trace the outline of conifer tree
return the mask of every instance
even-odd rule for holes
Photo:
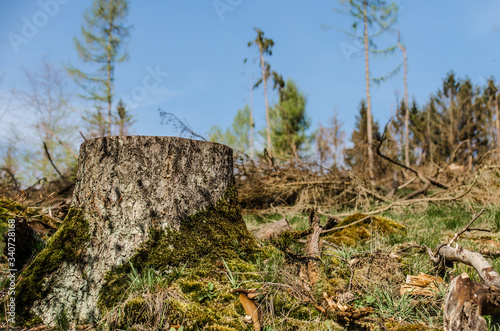
[[[330,118],[327,126],[324,126],[320,123],[316,133],[316,144],[320,159],[321,167],[325,164],[328,159],[331,159],[333,167],[337,167],[342,164],[343,160],[345,137],[345,132],[342,128],[344,123],[339,118],[338,112],[335,110],[333,114]]]
[[[224,131],[218,126],[212,126],[209,132],[209,140],[227,145],[236,150],[245,153],[250,150],[251,146],[250,144],[251,124],[251,112],[249,106],[245,104],[245,107],[238,110],[233,120],[232,126]]]
[[[353,170],[367,169],[370,161],[368,145],[374,142],[369,140],[368,127],[368,112],[365,100],[362,100],[360,106],[359,113],[356,117],[355,127],[351,136],[351,141],[353,145],[351,148],[346,149],[345,154],[345,162]],[[370,122],[370,126],[372,127],[373,136],[375,141],[380,141],[381,136],[380,135],[378,123],[373,121],[373,118]]]
[[[276,71],[271,71],[270,64],[265,60],[264,55],[272,55],[272,48],[274,45],[274,40],[264,37],[264,32],[257,28],[254,28],[257,33],[257,37],[252,41],[248,42],[248,47],[255,46],[259,49],[259,62],[262,73],[261,78],[255,83],[254,87],[257,88],[262,82],[264,87],[264,91],[266,115],[266,131],[267,151],[271,158],[273,154],[272,149],[270,109],[268,99],[267,83],[269,78],[272,77],[274,81],[274,88],[279,88],[280,92],[284,87],[284,82],[281,76]]]
[[[367,150],[367,168],[370,179],[374,179],[374,169],[373,138],[375,131],[372,126],[372,109],[370,87],[371,80],[370,76],[369,53],[374,52],[378,54],[393,52],[397,46],[390,47],[386,49],[377,49],[373,39],[385,32],[390,31],[397,19],[398,7],[394,2],[389,3],[382,0],[339,0],[347,8],[347,12],[352,16],[354,23],[352,25],[355,31],[359,25],[363,25],[363,37],[358,37],[355,32],[345,32],[354,38],[359,39],[364,45],[365,69],[366,107],[366,121],[367,143],[365,147]],[[372,34],[367,33],[370,27],[374,27],[378,31]]]
[[[499,109],[498,88],[493,78],[489,78],[483,92],[483,98],[484,102],[489,110],[490,134],[491,138],[490,149],[496,149],[497,153],[497,157],[500,157],[500,118]]]
[[[292,158],[297,160],[300,156],[300,152],[307,148],[311,138],[306,132],[309,129],[311,122],[306,113],[306,103],[307,101],[305,96],[291,79],[288,79],[285,84],[285,87],[280,94],[280,101],[270,110],[271,130],[272,144],[276,155],[284,159]]]
[[[120,99],[117,105],[116,109],[117,113],[116,120],[116,124],[118,128],[118,134],[122,136],[122,135],[126,135],[129,134],[129,130],[132,125],[135,121],[132,116],[127,110],[125,105],[121,99]]]
[[[96,72],[87,73],[71,65],[66,69],[79,85],[84,89],[85,93],[82,97],[93,102],[95,110],[90,112],[84,118],[90,125],[93,130],[92,134],[98,136],[110,135],[112,131],[113,116],[114,78],[116,64],[125,61],[128,57],[125,47],[125,42],[129,36],[130,27],[125,25],[128,12],[128,0],[94,0],[90,11],[85,12],[83,25],[81,31],[81,39],[74,39],[79,58],[86,63],[92,63],[98,66]]]

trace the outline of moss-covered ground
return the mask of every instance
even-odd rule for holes
[[[179,232],[152,229],[150,239],[124,264],[109,272],[99,298],[99,304],[102,314],[100,321],[92,328],[103,330],[159,330],[163,329],[204,330],[253,330],[253,326],[244,322],[245,312],[237,294],[230,293],[233,288],[255,289],[257,294],[254,300],[259,307],[264,330],[338,330],[347,329],[370,330],[425,330],[442,329],[442,307],[447,288],[443,284],[432,298],[402,295],[398,291],[408,275],[416,275],[421,272],[437,276],[437,271],[420,245],[424,244],[432,248],[448,240],[468,223],[481,206],[458,204],[424,205],[392,210],[358,223],[365,215],[355,214],[342,220],[338,226],[353,225],[325,234],[320,266],[320,279],[316,288],[311,288],[304,270],[304,248],[308,233],[308,217],[304,214],[287,215],[293,230],[274,240],[256,243],[240,221],[240,209],[232,201],[237,198],[236,192],[230,190],[219,203],[190,217]],[[64,261],[75,261],[81,253],[81,241],[85,236],[85,221],[80,218],[78,210],[71,210],[60,231],[50,241],[51,253],[42,252],[19,284],[18,290],[25,298],[26,307],[43,294],[50,284],[36,284],[32,280],[49,273]],[[494,252],[500,251],[500,209],[487,205],[482,216],[474,223],[474,227],[489,230],[468,232],[459,239],[459,245],[471,250]],[[280,214],[244,215],[248,228],[256,230],[265,224],[281,218]],[[474,270],[468,266],[456,265],[444,278],[447,283],[451,275],[467,272],[473,279],[480,280]],[[39,321],[26,310],[19,312],[28,324],[34,325]],[[494,253],[488,257],[495,269],[499,270],[500,261]],[[329,299],[339,304],[336,310],[329,310]],[[241,224],[230,232],[228,222]]]

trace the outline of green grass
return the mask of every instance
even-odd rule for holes
[[[337,248],[323,248],[331,255],[322,257],[325,273],[337,290],[342,292],[351,286],[357,297],[352,303],[357,307],[373,307],[378,315],[397,321],[403,325],[407,323],[420,323],[432,328],[442,328],[442,309],[447,291],[445,285],[439,285],[435,298],[417,297],[399,294],[399,289],[404,280],[379,275],[380,284],[356,284],[356,276],[370,270],[370,266],[366,267],[363,263],[369,263],[369,257],[382,253],[399,255],[398,269],[405,275],[417,275],[421,272],[431,275],[436,275],[436,270],[426,251],[416,247],[401,251],[401,249],[412,245],[426,245],[433,250],[440,244],[448,242],[456,232],[465,227],[483,207],[455,202],[443,204],[430,204],[426,206],[419,205],[387,211],[380,215],[406,225],[406,233],[383,235],[374,232],[369,240],[350,247],[339,244]],[[463,234],[457,242],[460,246],[473,251],[479,251],[486,247],[492,251],[500,251],[500,246],[496,247],[495,243],[500,242],[500,207],[486,206],[482,215],[473,223],[472,228],[490,229],[490,232],[471,231]],[[275,254],[258,268],[262,270],[261,282],[286,282],[281,271],[287,264],[286,257]],[[283,215],[278,214],[256,216],[246,215],[244,219],[249,227],[257,228],[263,224],[281,219]],[[293,230],[303,230],[309,227],[307,213],[287,217]],[[472,267],[457,263],[452,270],[448,270],[454,276],[466,271],[474,281],[480,281],[478,274]],[[500,270],[500,258],[489,259],[495,270]],[[446,274],[444,283],[449,283],[449,278]],[[378,270],[377,266],[373,265],[372,270]],[[323,224],[326,219],[322,217]]]

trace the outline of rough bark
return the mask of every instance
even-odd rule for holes
[[[127,264],[132,255],[150,239],[153,230],[169,234],[181,232],[196,226],[191,216],[223,201],[235,205],[238,216],[233,223],[207,233],[197,233],[208,243],[217,241],[209,236],[237,233],[242,237],[248,232],[241,218],[237,204],[237,197],[227,202],[225,193],[234,189],[232,150],[224,145],[172,137],[119,136],[88,140],[81,145],[76,187],[72,203],[73,221],[68,217],[49,245],[25,272],[25,279],[18,289],[28,298],[23,313],[25,322],[35,316],[45,324],[53,324],[57,314],[63,310],[72,323],[94,322],[100,314],[98,303],[99,292],[105,281],[105,274],[117,266]],[[210,215],[227,212],[227,207],[223,212],[215,208],[210,210]],[[44,295],[30,293],[30,287],[41,287],[36,290]],[[175,248],[178,256],[185,247]]]
[[[449,331],[469,330],[471,331],[475,330],[480,331],[487,330],[487,323],[481,315],[486,315],[490,312],[488,308],[491,304],[492,298],[498,312],[498,302],[500,291],[497,287],[471,281],[467,274],[464,273],[453,279],[450,285],[450,289],[445,301],[444,316],[444,330]]]
[[[482,315],[496,315],[500,314],[500,275],[492,269],[491,264],[482,257],[479,253],[466,250],[459,246],[453,248],[448,245],[444,245],[437,249],[436,257],[432,259],[438,264],[442,259],[448,262],[460,262],[472,266],[478,273],[484,283],[473,282],[466,273],[454,278],[450,284],[449,292],[445,300],[444,317],[444,328],[446,331],[471,330],[487,330],[487,324]]]

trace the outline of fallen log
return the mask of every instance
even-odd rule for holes
[[[282,233],[286,231],[292,231],[292,229],[287,219],[285,218],[284,218],[280,220],[273,223],[270,223],[261,228],[255,235],[256,239],[260,240],[264,240],[269,239],[273,237],[276,237]]]

